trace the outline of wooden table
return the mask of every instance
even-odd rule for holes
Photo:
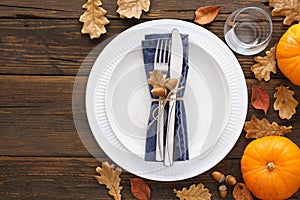
[[[0,131],[1,135],[0,144],[0,199],[111,199],[104,185],[98,185],[94,177],[96,167],[100,165],[99,160],[95,159],[86,149],[79,138],[74,124],[72,112],[72,96],[73,86],[77,73],[82,63],[91,50],[106,39],[136,24],[155,19],[172,18],[193,22],[194,12],[198,7],[208,5],[219,5],[222,9],[214,22],[204,27],[214,33],[223,40],[223,25],[228,15],[235,9],[247,6],[258,6],[270,13],[272,8],[268,6],[268,1],[250,0],[239,1],[217,0],[210,2],[191,0],[174,0],[168,1],[152,0],[151,8],[149,12],[142,15],[141,19],[120,19],[116,12],[117,6],[116,1],[102,0],[103,6],[108,12],[107,16],[111,23],[107,27],[108,32],[99,39],[90,40],[88,35],[82,35],[80,32],[82,25],[78,20],[83,11],[81,7],[85,0],[60,1],[56,0],[33,0],[29,1],[13,0],[0,0]],[[240,138],[230,153],[214,168],[200,175],[187,180],[172,182],[159,182],[146,180],[150,186],[152,194],[152,199],[176,199],[173,188],[179,189],[203,182],[213,195],[212,199],[219,199],[217,188],[218,184],[211,178],[211,171],[220,170],[227,174],[231,174],[237,177],[238,181],[242,181],[240,170],[240,159],[244,149],[250,141],[244,138],[246,132],[242,131]],[[269,82],[257,81],[249,68],[254,64],[253,56],[242,56],[236,54],[246,78],[249,95],[251,86],[255,84],[261,85],[269,94],[273,106],[275,88],[280,85],[288,86],[295,91],[295,98],[300,100],[300,88],[292,85],[278,69],[277,74],[272,74]],[[293,116],[291,120],[280,120],[276,111],[271,107],[266,117],[270,122],[275,121],[282,125],[292,125],[294,131],[286,136],[300,146],[300,112]],[[268,48],[275,44],[288,27],[282,24],[283,17],[272,17],[274,30],[272,39]],[[122,194],[123,199],[134,199],[130,191],[129,178],[136,176],[124,171],[121,176]],[[247,120],[254,115],[260,119],[265,116],[262,111],[256,110],[249,103]],[[99,156],[101,161],[107,160],[100,149]],[[83,70],[82,78],[88,77],[89,71]],[[97,145],[92,142],[90,148],[95,150],[99,149]],[[290,199],[300,199],[299,192]],[[92,66],[94,60],[89,60],[86,66]],[[232,199],[230,188],[230,194],[227,199]]]

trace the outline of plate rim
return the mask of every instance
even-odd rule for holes
[[[193,29],[199,29],[204,33],[209,35],[210,37],[214,38],[215,42],[219,40],[218,44],[225,50],[226,54],[229,54],[232,59],[231,61],[235,64],[236,70],[238,71],[239,79],[243,85],[239,85],[239,89],[243,88],[241,98],[243,103],[239,105],[242,113],[239,120],[244,121],[246,117],[247,111],[248,101],[248,97],[246,83],[244,75],[236,58],[229,48],[225,44],[223,41],[211,32],[201,27],[186,21],[171,19],[161,19],[159,20],[154,20],[145,22],[134,26],[126,30],[120,34],[115,38],[117,38],[131,30],[143,29],[143,28],[156,26],[167,25],[174,27],[177,27],[180,31],[180,28],[185,27]],[[94,136],[98,144],[104,152],[108,155],[110,154],[103,147],[103,142],[99,141],[99,138],[95,132],[98,128],[95,124],[95,121],[92,116],[96,114],[95,113],[91,106],[94,102],[89,97],[93,91],[92,83],[91,74],[97,72],[97,67],[93,67],[96,65],[97,61],[104,50],[98,55],[98,57],[94,64],[89,76],[86,89],[86,93],[85,97],[86,103],[86,111],[89,125]],[[187,174],[184,173],[177,176],[165,176],[141,173],[136,173],[132,171],[125,166],[119,165],[124,169],[139,176],[149,179],[161,181],[171,181],[180,180],[192,177],[199,174],[205,171],[199,172],[199,170],[195,170]],[[221,159],[215,159],[210,163],[210,167],[205,170],[206,171],[217,164],[219,162],[229,153],[239,137],[242,129],[243,123],[240,123],[240,125],[237,129],[238,129],[240,133],[235,135],[234,140],[227,149],[227,151],[223,151],[219,158],[222,157]],[[109,156],[109,157],[115,162],[115,160]],[[112,42],[116,39],[114,38],[111,42]]]

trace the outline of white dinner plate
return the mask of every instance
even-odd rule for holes
[[[226,45],[216,35],[201,27],[191,23],[178,20],[156,20],[137,25],[121,33],[108,44],[98,57],[90,73],[86,93],[86,107],[89,124],[96,141],[109,157],[118,165],[128,171],[142,177],[155,180],[164,181],[182,180],[199,174],[211,168],[223,159],[232,148],[240,135],[247,112],[247,90],[243,73],[239,64],[235,57]],[[171,167],[165,167],[162,162],[154,162],[144,161],[146,131],[151,101],[144,68],[141,42],[146,34],[155,33],[170,33],[173,28],[177,28],[181,33],[189,35],[189,72],[184,100],[186,108],[190,156],[190,160],[177,162]]]

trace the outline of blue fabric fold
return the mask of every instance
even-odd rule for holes
[[[185,106],[183,100],[177,100],[176,103],[175,124],[174,139],[174,161],[184,161],[189,159],[188,137]],[[149,72],[154,71],[154,56],[158,39],[171,39],[171,34],[151,34],[149,35],[145,35],[145,40],[142,41],[142,46],[144,63],[145,71],[147,79],[150,77]],[[156,150],[157,122],[153,119],[152,114],[153,110],[158,106],[158,101],[152,101],[150,109],[150,113],[148,121],[148,125],[152,122],[151,126],[148,126],[146,136],[145,161],[155,161]],[[179,87],[183,87],[183,89],[179,90],[177,94],[177,98],[183,98],[184,95],[189,66],[188,65],[188,35],[184,34],[180,34],[183,42],[183,54],[182,77],[179,83]],[[168,103],[165,108],[165,122],[168,120],[166,118],[168,113]],[[154,96],[151,93],[152,86],[149,85],[149,91],[152,99],[158,98]],[[164,128],[166,135],[167,124],[166,122]]]

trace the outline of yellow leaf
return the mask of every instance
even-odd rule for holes
[[[281,136],[288,133],[292,131],[292,126],[287,126],[289,127],[284,126],[280,126],[275,122],[274,121],[271,125],[269,122],[266,118],[264,118],[261,120],[258,119],[254,116],[252,116],[250,121],[245,122],[244,129],[246,131],[246,135],[245,137],[249,139],[252,138],[261,138],[265,136]]]
[[[293,97],[294,93],[294,91],[288,89],[288,87],[280,86],[281,87],[276,87],[277,92],[273,94],[276,99],[274,103],[274,109],[278,111],[279,111],[279,115],[281,119],[287,119],[289,120],[292,116],[292,115],[296,113],[296,108],[298,105],[298,101]]]
[[[100,176],[95,176],[99,184],[103,184],[106,185],[106,188],[109,189],[109,194],[114,197],[115,200],[121,200],[121,196],[120,192],[122,189],[121,185],[120,187],[119,185],[121,180],[120,177],[119,177],[122,172],[122,170],[120,168],[114,169],[114,165],[109,165],[109,163],[107,162],[103,162],[102,165],[102,169],[101,167],[97,167],[96,170],[99,175],[100,173]]]
[[[271,51],[266,51],[266,56],[262,57],[260,56],[254,57],[254,60],[258,63],[254,64],[251,68],[251,71],[254,73],[256,78],[260,81],[263,79],[266,81],[269,81],[270,79],[270,72],[272,72],[276,74],[276,55],[275,57],[276,51],[276,45],[269,50]]]
[[[211,198],[211,194],[207,188],[204,188],[204,185],[201,183],[196,186],[195,184],[191,185],[189,189],[188,190],[185,186],[181,191],[179,190],[174,189],[174,193],[176,193],[176,196],[181,200],[210,200]]]
[[[148,12],[150,7],[150,0],[118,0],[117,2],[118,8],[116,12],[119,13],[120,17],[123,18],[130,18],[134,17],[138,19],[139,19],[142,13],[142,11]]]
[[[283,24],[287,25],[291,25],[294,21],[300,21],[300,1],[298,0],[270,0],[270,1],[269,5],[275,8],[272,11],[272,15],[275,16],[286,16],[286,17],[283,22]]]
[[[102,7],[98,7],[102,5],[102,4],[100,0],[88,0],[82,7],[87,10],[85,10],[85,11],[80,17],[79,21],[84,23],[82,28],[81,31],[82,34],[89,34],[91,39],[100,37],[100,35],[106,33],[105,25],[109,24],[109,20],[104,16],[106,13],[106,9],[105,11]]]

